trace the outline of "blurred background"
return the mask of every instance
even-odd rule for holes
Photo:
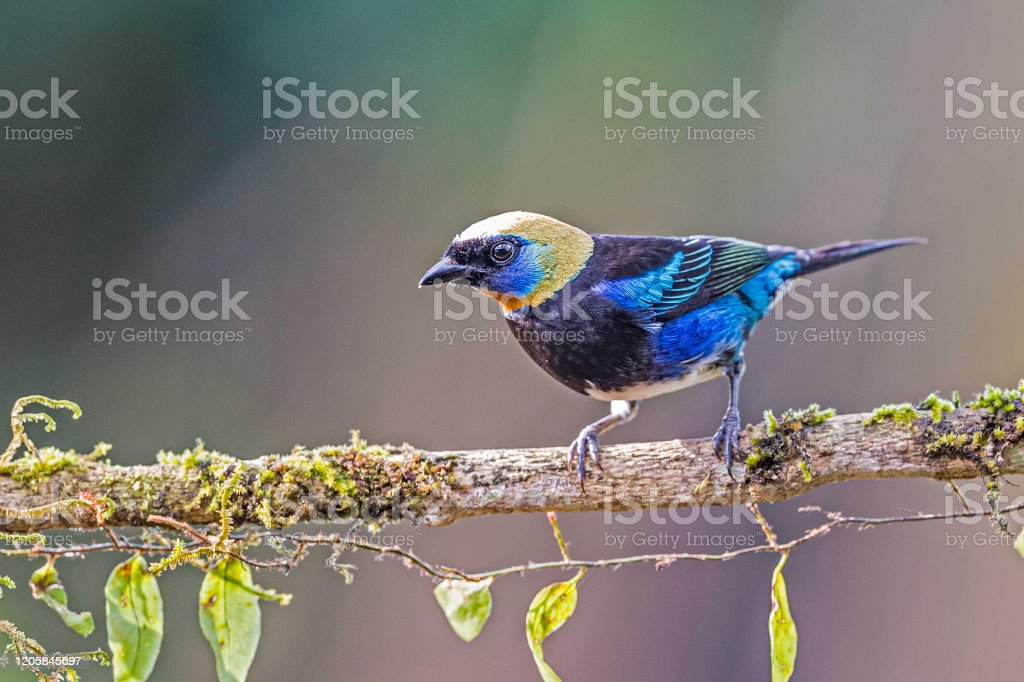
[[[0,21],[0,88],[19,94],[58,79],[79,119],[32,119],[17,113],[0,122],[0,406],[32,392],[77,400],[86,415],[37,440],[80,450],[107,439],[114,463],[149,463],[159,449],[185,449],[200,435],[211,446],[243,457],[347,439],[351,427],[370,439],[437,449],[564,444],[607,407],[555,384],[515,346],[463,338],[505,324],[476,313],[466,320],[437,319],[434,293],[415,286],[460,228],[512,208],[545,212],[594,232],[725,235],[810,247],[842,239],[920,235],[931,245],[874,257],[815,277],[838,291],[931,291],[922,304],[932,319],[766,320],[748,345],[743,417],[818,402],[848,413],[958,388],[967,396],[987,383],[1014,384],[1022,375],[1019,352],[1024,162],[1015,142],[972,140],[975,125],[1022,127],[1018,118],[944,119],[944,78],[971,76],[1023,89],[1020,3],[780,1],[738,2],[305,3],[101,2],[7,3]],[[994,531],[986,523],[838,531],[795,552],[787,568],[791,605],[801,633],[795,680],[950,679],[999,675],[1019,666],[1017,651],[992,639],[1016,626],[1024,564],[1011,548],[980,546]],[[356,580],[350,587],[315,554],[289,576],[261,574],[258,581],[296,594],[290,607],[263,606],[263,640],[249,679],[530,680],[537,675],[522,632],[531,595],[559,575],[512,576],[496,584],[493,616],[480,637],[467,646],[449,630],[424,578],[398,564],[355,554]],[[680,563],[660,573],[646,565],[587,575],[573,619],[546,643],[546,657],[566,680],[767,680],[770,555],[717,564]],[[413,535],[417,554],[448,564],[478,570],[558,556],[544,517],[470,519],[442,529],[397,526],[383,532]],[[616,523],[598,514],[562,514],[563,529],[580,558],[670,550],[712,551],[758,531],[751,524]],[[93,320],[93,281],[122,277],[157,291],[244,290],[247,320],[162,322]],[[741,80],[761,118],[605,118],[603,79],[627,77],[702,93]],[[263,118],[263,79],[288,77],[361,93],[399,80],[419,118]],[[893,481],[830,486],[766,510],[785,538],[817,520],[795,510],[809,503],[860,515],[942,510],[949,497],[937,481]],[[213,679],[215,664],[195,617],[200,572],[184,567],[161,579],[168,622],[154,680]],[[718,381],[646,403],[637,421],[609,436],[609,442],[708,436],[721,420],[727,386]],[[85,645],[26,589],[35,562],[0,560],[20,589],[5,592],[0,611],[56,651],[105,646],[103,624]],[[102,614],[102,584],[118,556],[59,562],[73,607]],[[97,342],[97,332],[176,328],[240,331],[245,340],[229,343]],[[752,130],[753,139],[730,142],[631,139],[634,126]],[[413,140],[290,140],[294,126],[407,131]],[[7,130],[70,128],[72,140],[13,140]],[[807,340],[805,331],[853,330],[851,342]],[[856,341],[858,328],[886,333],[882,342]],[[965,142],[947,141],[947,126],[969,130]],[[651,546],[637,545],[635,532],[664,535]],[[287,131],[283,142],[265,141],[265,127]],[[623,143],[607,140],[607,128],[627,130]],[[916,342],[897,343],[898,331],[921,333]],[[609,536],[626,534],[625,548],[607,547]],[[439,332],[455,330],[455,343],[437,342]],[[695,545],[694,535],[710,536],[717,547]],[[0,679],[28,679],[9,667]]]

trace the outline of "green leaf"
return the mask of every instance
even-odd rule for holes
[[[543,641],[553,632],[560,628],[574,612],[577,602],[577,584],[587,570],[582,569],[569,581],[555,583],[540,590],[531,602],[526,619],[526,633],[529,645],[542,680],[546,682],[560,682],[560,678],[545,661],[542,648]]]
[[[113,679],[117,682],[141,682],[147,679],[152,671],[159,653],[163,635],[163,605],[157,579],[149,573],[145,559],[138,555],[114,567],[105,588],[108,641],[112,653]]]
[[[1024,558],[1024,529],[1022,529],[1015,540],[1014,546],[1018,553]]]
[[[454,632],[467,643],[477,637],[491,613],[492,603],[490,588],[494,578],[488,578],[477,582],[458,579],[454,580],[447,579],[441,582],[434,590],[434,595]]]
[[[261,625],[259,601],[261,590],[253,585],[251,571],[249,567],[236,558],[230,557],[220,561],[208,572],[201,586],[199,598],[199,615],[202,632],[212,646],[216,660],[217,675],[220,682],[240,682],[244,681],[255,655],[259,641]]]
[[[769,622],[772,682],[786,682],[793,674],[797,652],[797,630],[789,608],[786,585],[782,573],[782,569],[788,558],[788,552],[783,552],[779,562],[773,572],[771,601],[772,605]]]
[[[30,581],[33,597],[43,601],[60,616],[64,623],[73,630],[84,637],[89,636],[95,628],[92,615],[89,611],[78,613],[69,609],[67,605],[67,594],[59,579],[56,569],[52,562],[48,562],[32,574]]]
[[[8,576],[4,575],[0,575],[0,587],[6,587],[10,589],[15,589],[16,586],[14,581]],[[0,589],[0,596],[4,595],[2,589]]]

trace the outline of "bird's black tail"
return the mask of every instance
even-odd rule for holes
[[[919,238],[900,238],[895,239],[852,241],[845,241],[821,247],[798,251],[797,256],[802,265],[799,275],[803,275],[814,272],[885,250],[906,245],[927,243],[927,239]]]

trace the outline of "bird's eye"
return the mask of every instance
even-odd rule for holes
[[[505,264],[512,260],[516,252],[515,246],[511,243],[507,241],[499,241],[492,246],[490,252],[491,259],[497,264]]]

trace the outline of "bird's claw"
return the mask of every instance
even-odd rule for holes
[[[716,455],[724,458],[729,477],[733,479],[732,464],[734,454],[742,454],[739,444],[739,436],[741,432],[740,417],[737,409],[728,409],[721,425],[713,437],[713,447]]]
[[[573,441],[569,448],[567,465],[571,473],[575,458],[579,484],[582,491],[585,485],[586,461],[588,456],[593,460],[595,465],[603,471],[600,459],[600,447],[597,430],[589,426],[580,432],[579,436]]]

